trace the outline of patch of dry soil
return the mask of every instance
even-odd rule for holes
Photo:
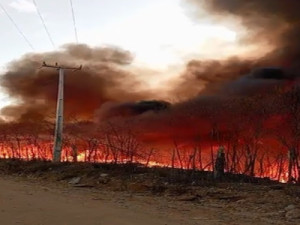
[[[77,188],[71,187],[64,183],[52,183],[42,182],[38,180],[21,178],[22,177],[2,176],[0,179],[0,225],[7,225],[110,225],[262,225],[275,224],[279,225],[288,224],[295,225],[300,224],[300,220],[296,218],[287,218],[287,214],[292,214],[292,211],[298,210],[298,200],[293,202],[286,209],[287,205],[277,205],[281,202],[276,200],[281,193],[277,190],[272,190],[267,192],[261,191],[260,194],[254,192],[244,191],[238,192],[228,190],[225,194],[223,190],[214,189],[199,191],[197,195],[193,196],[156,196],[140,193],[131,194],[127,192],[117,192],[86,188]]]

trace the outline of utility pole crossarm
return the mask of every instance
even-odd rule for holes
[[[41,67],[41,68],[45,67],[52,68],[59,70],[59,78],[58,89],[57,104],[56,119],[56,123],[54,136],[53,155],[53,162],[60,162],[61,160],[62,145],[63,135],[63,118],[64,98],[64,70],[71,70],[75,72],[75,71],[80,70],[82,69],[82,65],[76,68],[67,67],[59,66],[57,62],[55,65],[50,65],[45,63],[44,61]]]
[[[55,63],[55,65],[48,64],[45,62],[44,61],[41,67],[41,68],[45,67],[52,68],[60,69],[69,70],[77,71],[82,69],[82,65],[81,65],[78,67],[67,67],[58,65],[58,63]]]

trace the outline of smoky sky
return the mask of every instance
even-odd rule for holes
[[[279,0],[208,0],[183,0],[183,6],[193,10],[187,12],[195,22],[203,16],[200,12],[204,9],[209,17],[214,19],[215,23],[220,23],[228,18],[238,21],[242,24],[247,33],[240,37],[240,44],[256,43],[260,45],[267,43],[272,46],[272,50],[264,56],[258,53],[256,57],[251,58],[236,56],[220,60],[200,60],[196,58],[187,62],[185,69],[178,80],[172,80],[169,84],[169,94],[161,93],[165,90],[148,91],[137,78],[137,74],[133,74],[130,69],[135,57],[129,52],[115,47],[100,47],[92,48],[86,45],[67,45],[60,51],[37,54],[28,54],[10,64],[7,72],[1,77],[1,85],[11,97],[18,100],[16,104],[3,109],[2,114],[14,119],[25,120],[32,118],[45,118],[54,114],[56,101],[57,91],[58,74],[56,70],[45,68],[38,70],[43,60],[49,63],[58,62],[66,66],[77,66],[83,64],[83,70],[75,72],[67,71],[65,78],[65,114],[90,119],[96,115],[102,118],[125,116],[136,116],[149,111],[155,111],[155,107],[161,103],[160,96],[179,97],[184,107],[170,106],[172,110],[164,111],[164,115],[184,115],[176,112],[188,108],[203,108],[206,104],[211,105],[207,99],[232,95],[240,96],[272,92],[275,87],[298,82],[300,63],[300,43],[298,39],[300,35],[300,2],[296,0],[283,1]],[[139,101],[157,99],[149,105],[141,105]],[[194,107],[195,103],[200,106]],[[217,100],[211,102],[221,102]]]
[[[250,114],[259,114],[259,106],[253,105],[248,109],[244,109],[244,102],[248,98],[257,98],[266,106],[270,106],[279,89],[299,85],[300,53],[300,43],[298,39],[300,35],[300,1],[294,0],[289,1],[275,0],[254,0],[250,1],[242,0],[184,0],[184,6],[192,10],[187,11],[195,22],[201,21],[203,16],[202,9],[204,8],[208,16],[214,19],[216,25],[227,19],[239,21],[248,32],[238,39],[240,45],[247,45],[254,42],[263,49],[265,43],[272,46],[271,50],[265,54],[257,53],[256,57],[236,56],[220,60],[200,60],[196,58],[188,62],[184,71],[181,76],[179,81],[172,91],[173,95],[178,95],[187,99],[172,106],[172,109],[148,120],[147,125],[157,131],[157,136],[169,134],[185,140],[188,135],[192,139],[198,134],[209,136],[213,123],[226,125],[235,124],[238,118],[234,115],[240,111],[244,115],[243,122],[251,118],[259,119],[259,116],[250,117]],[[155,132],[151,131],[149,136],[153,137]]]
[[[82,64],[84,68],[80,71],[65,71],[65,114],[70,116],[91,119],[95,110],[99,108],[103,103],[110,101],[134,101],[146,98],[151,94],[146,91],[140,90],[141,83],[137,79],[126,67],[130,65],[133,59],[133,55],[127,51],[114,47],[92,48],[86,45],[68,45],[59,51],[40,54],[29,54],[24,56],[19,60],[11,62],[6,73],[1,78],[1,85],[11,98],[17,99],[17,103],[7,107],[2,110],[2,114],[7,117],[20,120],[37,119],[42,119],[53,116],[56,106],[58,75],[58,71],[51,68],[44,68],[38,69],[44,61],[52,65],[58,61],[60,65],[76,67]]]
[[[274,74],[270,70],[263,72],[265,77],[252,76],[254,72],[257,75],[257,70],[263,68],[279,68],[283,69],[285,74],[277,74],[283,82],[287,79],[298,79],[300,68],[300,44],[299,40],[300,32],[300,16],[299,12],[300,6],[300,1],[296,0],[283,1],[281,0],[253,0],[249,1],[245,0],[211,0],[207,1],[201,0],[184,0],[184,5],[188,8],[187,12],[196,22],[203,19],[202,9],[206,9],[208,17],[213,18],[214,23],[220,23],[224,20],[229,19],[237,21],[241,23],[247,32],[239,40],[241,45],[247,45],[255,42],[263,48],[265,44],[271,45],[273,50],[265,55],[258,53],[256,57],[249,58],[236,56],[228,59],[220,60],[202,60],[194,59],[187,64],[186,69],[181,78],[182,80],[178,86],[178,90],[182,92],[182,95],[190,96],[202,93],[214,93],[220,90],[224,95],[224,87],[238,85],[235,89],[243,90],[243,84],[252,93],[256,87],[254,80],[256,77],[259,90],[264,82],[268,86],[270,85],[266,80],[277,84],[281,82],[276,78],[277,82],[267,76],[274,79]],[[243,82],[249,75],[253,78],[247,82]],[[262,83],[262,78],[266,79]]]
[[[129,117],[136,116],[144,114],[148,112],[156,112],[158,113],[164,111],[172,107],[171,103],[165,101],[157,100],[149,100],[147,101],[129,102],[115,103],[109,102],[105,104],[103,104],[97,113],[97,118],[101,120],[106,120],[110,118],[117,117]]]

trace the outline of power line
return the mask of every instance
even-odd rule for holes
[[[17,24],[9,14],[3,5],[0,2],[0,6],[8,18],[15,27],[19,33],[23,38],[28,45],[32,50],[35,50],[33,46],[30,41],[29,41],[25,35],[22,31]]]
[[[47,27],[45,22],[44,18],[43,18],[38,6],[35,0],[32,0],[34,5],[35,5],[35,7],[37,11],[37,13],[42,23],[45,30],[45,32],[46,32],[50,42],[51,42],[51,43],[54,49],[55,47],[55,45],[53,40]]]
[[[78,36],[77,32],[76,23],[74,11],[73,2],[74,1],[70,0],[71,9],[72,13],[73,22],[74,30],[75,35],[76,43],[78,43]]]

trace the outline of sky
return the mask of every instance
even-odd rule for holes
[[[209,19],[201,23],[197,23],[188,15],[187,10],[183,5],[181,0],[91,0],[87,1],[79,0],[73,0],[74,9],[79,42],[94,46],[112,45],[128,50],[134,54],[135,58],[133,64],[137,67],[150,68],[161,73],[170,74],[179,74],[179,71],[175,72],[169,68],[179,68],[191,58],[220,58],[238,52],[235,42],[238,34],[233,30],[223,25],[217,25],[209,22]],[[1,53],[0,58],[0,73],[4,71],[8,63],[19,58],[26,53],[58,50],[63,44],[76,42],[70,4],[70,0],[35,0],[55,45],[54,48],[47,36],[32,0],[0,0],[1,4],[13,19],[33,46],[35,50],[31,49],[0,7],[0,27],[1,31],[0,40]],[[0,101],[3,106],[11,100],[0,89]]]

